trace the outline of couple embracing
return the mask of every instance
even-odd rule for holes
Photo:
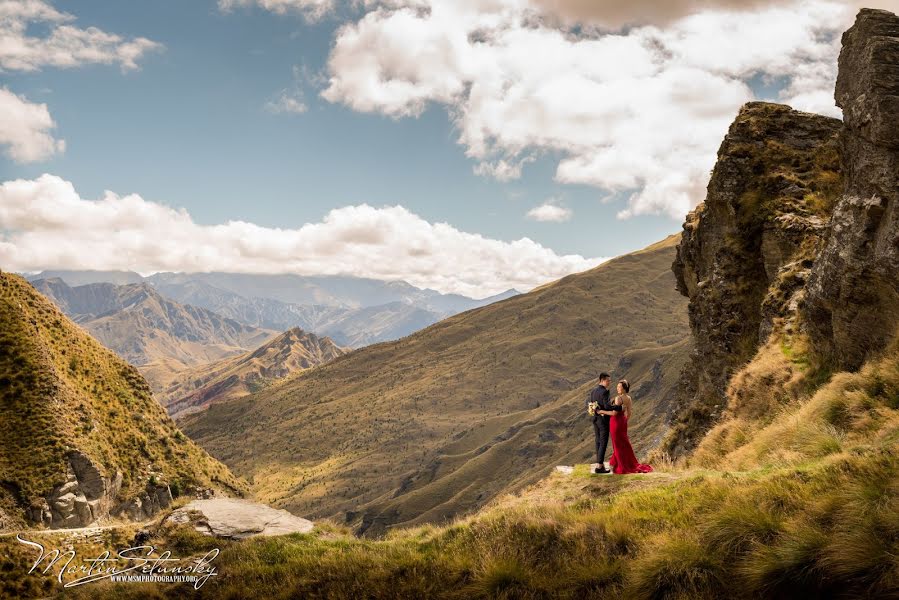
[[[594,469],[595,473],[613,473],[617,474],[640,473],[648,473],[652,471],[651,465],[638,463],[628,437],[627,428],[628,420],[632,412],[632,400],[629,394],[629,383],[623,379],[617,383],[617,394],[613,400],[610,393],[611,378],[608,373],[600,373],[599,385],[592,390],[587,400],[588,413],[592,416],[596,445],[597,460],[598,466]],[[605,467],[605,455],[610,437],[613,445],[613,453],[609,462],[611,470]]]

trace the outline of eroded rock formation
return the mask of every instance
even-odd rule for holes
[[[67,480],[55,486],[48,496],[31,505],[26,512],[26,517],[37,524],[53,528],[68,528],[88,526],[110,516],[118,516],[135,520],[146,520],[171,504],[173,499],[169,485],[160,480],[148,481],[142,492],[126,500],[119,499],[123,479],[122,473],[117,471],[110,477],[104,476],[100,469],[89,457],[78,451],[73,451],[68,454]]]
[[[840,120],[796,111],[782,105],[756,102],[743,106],[720,148],[705,202],[688,215],[673,267],[680,292],[690,298],[690,324],[696,343],[691,360],[684,372],[671,435],[666,450],[676,456],[691,448],[711,426],[725,405],[725,388],[733,371],[750,359],[774,328],[790,311],[807,277],[840,185],[837,142]]]
[[[825,246],[812,271],[804,311],[809,332],[816,347],[837,369],[858,369],[871,353],[881,350],[895,335],[899,326],[899,17],[886,11],[864,9],[859,15],[855,25],[844,34],[835,97],[844,114],[844,126],[840,140],[846,186],[836,206]]]
[[[785,106],[750,102],[740,111],[721,147],[705,201],[687,217],[674,268],[679,290],[690,298],[690,319],[696,350],[684,372],[673,427],[664,449],[676,456],[689,451],[718,418],[727,401],[725,389],[735,371],[748,362],[772,333],[807,332],[816,361],[840,369],[855,369],[895,337],[899,323],[899,59],[899,17],[886,11],[863,9],[853,27],[844,34],[836,93],[837,104],[844,109],[844,122],[791,110]]]

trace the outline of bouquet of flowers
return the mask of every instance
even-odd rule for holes
[[[595,412],[599,407],[598,403],[596,402],[591,401],[588,405],[588,415],[594,416],[597,413]]]

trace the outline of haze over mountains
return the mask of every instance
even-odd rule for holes
[[[275,337],[280,332],[249,326],[206,309],[177,303],[162,296],[148,283],[117,285],[106,283],[93,283],[71,288],[59,278],[34,280],[31,284],[102,343],[130,363],[140,368],[156,391],[164,387],[172,376],[190,366],[217,360],[253,349]]]
[[[145,278],[132,272],[84,271],[46,271],[26,277],[32,281],[57,277],[73,287],[93,283],[148,283],[164,296],[178,302],[206,309],[248,325],[281,332],[294,327],[332,338],[339,346],[354,347],[400,338],[450,315],[494,302],[518,294],[515,290],[478,300],[455,294],[441,294],[433,290],[423,290],[402,282],[389,282],[354,277],[240,274],[216,273],[161,273]]]
[[[634,599],[899,598],[899,158],[899,16],[866,8],[843,38],[836,97],[843,122],[761,101],[745,104],[722,142],[704,202],[687,216],[682,234],[504,301],[458,314],[399,340],[374,344],[268,382],[269,369],[327,358],[330,342],[293,329],[248,355],[222,363],[190,385],[231,389],[235,396],[181,421],[192,438],[248,480],[256,497],[307,516],[332,518],[348,525],[321,520],[310,535],[212,541],[199,536],[193,521],[142,526],[140,535],[159,547],[199,556],[214,543],[221,552],[222,579],[189,593],[198,598],[612,598]],[[185,438],[149,395],[148,386],[135,369],[105,349],[19,277],[0,273],[0,524],[72,526],[105,513],[145,518],[172,498],[165,480],[239,493],[243,482]],[[554,471],[553,465],[592,462],[592,434],[584,409],[584,398],[602,369],[629,380],[635,408],[628,429],[638,455],[657,448],[653,473],[599,476],[580,464]],[[45,597],[66,590],[23,570],[25,551],[8,536],[0,540],[4,576],[0,595]],[[159,581],[124,590],[112,580],[74,594],[84,598],[183,597],[185,590]],[[93,308],[93,287],[68,295],[57,279],[37,282],[72,307]],[[113,308],[112,316],[164,306],[141,282],[127,285],[142,302]],[[103,541],[131,539],[134,524]],[[375,543],[353,537],[391,533]],[[107,314],[87,311],[87,323]]]

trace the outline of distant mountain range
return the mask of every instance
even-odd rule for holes
[[[91,284],[148,284],[163,296],[180,303],[206,309],[243,324],[267,330],[282,331],[295,327],[331,338],[340,346],[357,347],[401,338],[454,314],[496,302],[520,294],[516,289],[483,299],[474,299],[455,294],[444,294],[431,290],[417,288],[405,282],[389,282],[355,277],[204,273],[161,273],[145,278],[135,272],[93,271],[46,271],[26,278],[30,280],[59,279],[71,286]],[[107,288],[92,288],[90,293],[113,293]]]
[[[148,283],[117,285],[109,283],[93,283],[70,288],[61,278],[32,280],[34,288],[49,298],[72,319],[90,332],[92,336],[130,363],[139,367],[154,389],[159,390],[166,386],[172,376],[188,367],[242,353],[255,348],[277,336],[279,331],[255,327],[227,318],[207,309],[179,303],[164,297]]]

